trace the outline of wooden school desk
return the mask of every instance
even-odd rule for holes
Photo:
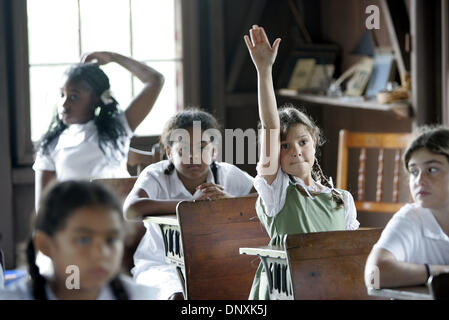
[[[299,300],[310,299],[314,300],[329,299],[374,299],[367,294],[364,279],[364,268],[367,257],[373,246],[377,241],[382,231],[381,227],[372,229],[362,229],[350,231],[336,231],[320,232],[286,235],[282,247],[262,247],[254,248],[244,247],[240,248],[240,253],[259,256],[265,271],[270,292],[270,299],[295,299]]]
[[[149,223],[155,223],[160,227],[163,238],[165,253],[165,261],[169,264],[175,265],[183,287],[184,297],[186,292],[185,293],[184,264],[184,258],[181,237],[180,228],[178,220],[176,214],[169,215],[163,215],[147,216],[142,220]]]

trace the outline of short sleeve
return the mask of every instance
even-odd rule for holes
[[[289,180],[287,175],[283,173],[282,169],[279,169],[276,177],[270,186],[267,182],[262,176],[258,175],[256,177],[254,180],[254,186],[260,197],[263,203],[265,210],[265,214],[270,217],[274,217],[283,207],[285,203],[286,197],[286,192],[288,185]]]
[[[401,217],[397,212],[393,217],[388,223],[381,235],[378,241],[374,246],[374,248],[381,248],[389,251],[399,261],[408,261],[413,244],[414,234],[419,232],[411,221],[405,217]]]
[[[222,180],[225,181],[225,185],[223,185],[232,196],[243,196],[249,194],[253,186],[254,178],[248,174],[248,173],[233,165],[221,163],[220,166],[224,170],[221,170],[221,174],[225,175]],[[220,175],[218,178],[220,185]]]
[[[150,199],[157,199],[159,195],[161,181],[156,172],[152,170],[154,165],[151,165],[145,169],[139,176],[135,183],[133,189],[143,189],[147,194]]]
[[[35,163],[34,161],[33,167],[32,167],[34,171],[42,170],[43,171],[56,171],[56,168],[55,163],[50,154],[43,154],[41,150],[40,149],[37,153]]]
[[[358,220],[357,219],[357,212],[352,194],[349,192],[345,190],[343,190],[343,194],[344,200],[343,198],[345,209],[345,222],[346,230],[354,230],[358,229],[360,224]]]

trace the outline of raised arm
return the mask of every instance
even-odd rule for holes
[[[281,39],[277,38],[271,46],[263,28],[256,25],[254,25],[250,31],[250,38],[247,34],[243,37],[257,71],[258,83],[258,93],[259,115],[263,129],[265,129],[261,136],[261,147],[260,162],[262,166],[259,165],[258,171],[267,181],[270,185],[274,181],[279,167],[279,156],[280,150],[279,131],[280,125],[279,116],[277,110],[277,104],[273,85],[272,72],[272,67],[276,58],[279,45]]]
[[[125,109],[125,114],[130,128],[133,132],[137,127],[145,118],[149,113],[154,105],[164,84],[164,78],[162,74],[144,63],[135,60],[117,53],[104,51],[102,52],[95,52],[84,54],[81,60],[83,62],[95,62],[101,65],[106,64],[110,62],[114,62],[122,66],[144,83],[143,89],[134,97],[129,106]]]

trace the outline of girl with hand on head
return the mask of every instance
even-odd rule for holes
[[[425,284],[430,276],[449,272],[449,129],[445,127],[423,127],[420,134],[410,143],[405,152],[403,158],[404,169],[408,172],[410,193],[413,198],[414,202],[403,207],[391,218],[368,257],[365,269],[365,283],[368,288],[411,286]]]
[[[157,296],[157,289],[135,284],[132,278],[119,274],[124,248],[124,223],[121,205],[112,193],[99,184],[82,181],[68,181],[53,184],[44,195],[35,222],[34,234],[27,247],[27,258],[29,266],[30,279],[26,278],[0,292],[0,299],[21,299],[52,300],[57,299],[80,300],[104,300],[153,299]],[[35,262],[36,258],[35,249],[41,251],[50,258],[53,265],[54,273],[49,277],[43,276]]]
[[[258,216],[271,238],[270,245],[283,245],[283,235],[302,233],[341,230],[350,230],[357,229],[359,224],[356,218],[356,211],[353,198],[349,192],[335,189],[329,179],[325,177],[316,158],[318,149],[323,143],[323,138],[320,130],[306,114],[291,106],[285,106],[278,111],[272,77],[272,67],[275,61],[280,42],[278,37],[271,46],[263,28],[255,24],[250,31],[250,38],[246,34],[244,38],[257,72],[258,80],[258,92],[259,114],[262,126],[261,137],[261,151],[254,185],[259,195],[256,205],[256,209]],[[259,265],[250,294],[250,299],[269,299],[267,279],[261,264]]]
[[[61,88],[61,99],[58,108],[58,114],[41,140],[33,167],[35,171],[35,198],[37,211],[41,192],[50,181],[54,179],[61,181],[73,179],[84,179],[129,176],[126,164],[130,141],[134,131],[151,110],[163,86],[164,80],[163,75],[145,64],[128,57],[112,52],[93,52],[83,55],[80,63],[71,67],[65,74],[65,80]],[[124,112],[119,110],[117,101],[111,96],[109,79],[99,66],[114,62],[127,70],[145,84],[142,90],[133,99]]]
[[[161,143],[165,148],[166,154],[168,159],[148,166],[139,176],[132,191],[126,199],[124,207],[127,219],[136,219],[146,215],[158,214],[175,213],[178,202],[182,200],[212,200],[229,197],[245,196],[251,192],[253,183],[253,178],[243,171],[231,164],[215,161],[218,140],[214,133],[219,133],[217,120],[209,113],[196,109],[187,109],[176,114],[166,123],[161,138]],[[134,256],[135,267],[131,271],[137,282],[160,288],[161,292],[160,299],[175,299],[182,298],[182,286],[175,267],[165,262],[165,254],[162,234],[158,225],[145,222],[146,232]]]

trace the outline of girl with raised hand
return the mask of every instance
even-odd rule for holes
[[[292,106],[287,106],[278,110],[272,78],[272,69],[281,39],[276,39],[271,47],[263,28],[255,24],[250,31],[250,38],[246,34],[244,38],[253,62],[257,70],[259,114],[262,126],[260,159],[257,168],[258,173],[253,184],[259,195],[256,205],[257,214],[270,236],[270,245],[283,245],[283,236],[287,234],[357,229],[359,224],[356,218],[356,211],[353,198],[349,192],[335,189],[331,180],[324,175],[316,158],[318,149],[323,143],[321,131],[307,115]],[[267,278],[260,264],[250,294],[250,299],[269,299]]]
[[[84,181],[67,181],[53,184],[43,196],[35,222],[34,234],[28,245],[27,256],[30,277],[16,283],[5,289],[0,291],[0,299],[29,300],[29,299],[44,300],[64,299],[73,300],[104,300],[153,299],[157,296],[157,289],[135,284],[132,278],[119,274],[122,260],[124,245],[124,223],[121,205],[114,195],[101,185]],[[53,265],[54,273],[50,276],[43,276],[36,264],[36,255],[35,250],[39,250],[49,257]]]
[[[145,215],[175,213],[177,204],[182,200],[213,200],[228,197],[234,197],[246,195],[251,192],[254,178],[230,163],[215,161],[217,150],[218,137],[213,133],[218,133],[218,123],[212,115],[198,109],[187,109],[176,114],[166,123],[161,138],[161,143],[165,148],[166,154],[168,159],[148,166],[140,175],[133,189],[125,201],[125,210],[127,219],[138,219]],[[157,287],[161,289],[159,299],[182,299],[182,285],[174,265],[165,263],[165,254],[162,234],[158,225],[145,222],[146,232],[138,247],[134,256],[135,267],[131,271],[137,282]]]
[[[33,166],[35,173],[35,195],[36,211],[40,198],[41,192],[50,181],[54,179],[61,181],[73,179],[107,178],[122,176],[129,176],[126,166],[130,140],[134,131],[151,110],[163,86],[164,80],[163,75],[145,64],[128,57],[112,52],[94,52],[83,55],[80,64],[74,65],[66,71],[65,80],[61,88],[61,99],[57,115],[44,135],[40,142],[35,162]],[[109,79],[99,66],[114,62],[126,69],[144,83],[143,89],[135,96],[123,113],[118,107],[118,102],[111,96]]]

